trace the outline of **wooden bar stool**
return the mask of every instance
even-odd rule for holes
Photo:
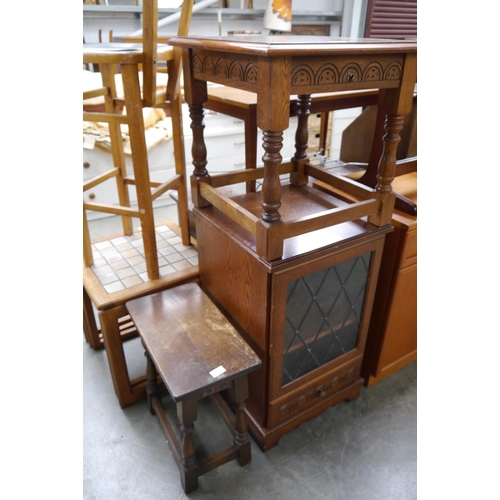
[[[109,170],[85,182],[83,188],[85,193],[105,182],[115,180],[118,197],[118,204],[86,198],[83,204],[83,331],[88,344],[95,349],[105,347],[115,391],[121,407],[125,407],[145,397],[146,375],[136,378],[130,378],[122,342],[137,336],[135,326],[130,321],[124,305],[126,301],[196,279],[198,272],[197,266],[164,276],[161,272],[157,235],[153,209],[153,201],[170,189],[177,191],[179,224],[176,230],[184,245],[196,247],[196,243],[189,233],[189,227],[184,144],[182,128],[182,95],[180,87],[180,76],[182,68],[181,50],[158,42],[158,0],[143,0],[142,5],[142,23],[143,35],[134,43],[111,43],[83,44],[83,64],[98,65],[102,80],[102,87],[83,92],[83,121],[108,123],[111,145],[111,162]],[[129,288],[108,292],[98,279],[86,211],[102,212],[122,216],[123,236],[133,236],[132,218],[139,218],[147,279]],[[170,114],[172,121],[172,135],[176,174],[163,182],[150,180],[148,151],[145,136],[143,112],[144,107],[159,108]],[[176,33],[188,35],[194,0],[184,0]],[[126,173],[121,125],[128,125],[133,175]],[[166,91],[157,87],[157,73],[165,70],[168,74]],[[89,98],[103,98],[103,110],[89,106]],[[118,95],[115,81],[118,71],[123,85],[123,98]],[[137,208],[131,207],[129,189],[134,189],[137,197]],[[99,327],[96,320],[96,311],[99,316]]]
[[[83,204],[83,255],[85,266],[90,267],[94,264],[91,249],[91,241],[86,212],[93,211],[122,216],[123,234],[132,235],[132,217],[139,218],[144,243],[147,272],[149,279],[160,278],[154,227],[153,201],[169,190],[176,190],[178,195],[178,212],[183,244],[190,245],[184,146],[182,131],[182,96],[180,90],[181,58],[180,50],[163,44],[158,44],[158,0],[144,0],[142,14],[142,29],[144,34],[140,43],[83,44],[83,63],[98,65],[102,78],[102,87],[85,91],[83,95],[84,106],[83,121],[108,123],[112,156],[112,168],[105,172],[85,182],[83,188],[84,193],[111,179],[115,179],[119,203],[113,204],[85,200]],[[150,180],[143,113],[145,107],[163,109],[171,115],[175,162],[175,176],[162,182]],[[194,0],[184,0],[178,27],[178,33],[188,34]],[[121,125],[128,126],[133,170],[133,175],[129,177],[126,172]],[[165,64],[168,77],[166,92],[160,92],[157,88],[157,76],[159,63]],[[104,112],[95,111],[85,106],[86,101],[98,97],[104,98]],[[114,78],[119,70],[122,82],[124,98],[118,97]],[[131,207],[129,192],[129,187],[135,187],[137,199],[137,209]],[[142,89],[140,83],[140,74],[142,74]]]
[[[261,366],[261,361],[197,284],[191,283],[130,301],[125,305],[136,326],[146,351],[148,388],[147,393],[150,412],[156,415],[180,470],[181,482],[185,492],[189,493],[198,487],[198,477],[236,458],[241,467],[251,462],[251,450],[244,410],[248,392],[247,374]],[[210,457],[202,458],[197,456],[193,437],[194,423],[197,418],[197,401],[211,395],[233,435],[233,446]],[[181,424],[182,440],[180,444],[166,415],[161,402],[161,390],[158,381],[158,373],[173,400],[177,405],[177,414]],[[224,390],[229,390],[235,409],[235,417],[230,413],[219,393]]]

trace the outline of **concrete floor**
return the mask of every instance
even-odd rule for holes
[[[87,500],[177,500],[185,498],[255,500],[319,500],[409,500],[417,498],[417,363],[413,363],[372,387],[362,389],[361,396],[354,401],[341,403],[282,437],[278,445],[264,454],[252,440],[252,463],[240,468],[236,462],[226,464],[200,478],[198,490],[188,495],[183,494],[177,466],[156,418],[149,413],[144,400],[124,409],[119,407],[112,384],[105,352],[92,350],[83,340],[83,498]],[[218,414],[210,405],[203,404],[195,429],[207,448],[219,451],[231,445],[231,439]],[[145,360],[139,340],[133,339],[124,344],[131,379],[145,373]],[[120,231],[118,221],[108,218],[90,223],[91,236],[95,238]],[[156,209],[156,220],[176,220],[175,205]],[[169,410],[173,410],[173,404],[167,402]]]
[[[320,499],[337,500],[408,500],[417,498],[417,363],[413,363],[372,387],[363,389],[360,397],[353,401],[341,403],[282,437],[278,445],[264,454],[252,440],[252,463],[242,468],[233,461],[201,477],[198,490],[188,495],[183,494],[177,466],[156,418],[149,413],[145,400],[120,410],[113,388],[104,351],[95,351],[83,343],[84,460],[83,477],[84,499],[127,500],[178,500],[183,498],[257,500],[289,500]],[[200,413],[196,428],[207,445],[220,451],[230,445],[231,439],[225,427],[218,428],[219,416],[211,407],[204,407]],[[138,340],[134,339],[126,344],[127,358],[134,374],[145,362]]]

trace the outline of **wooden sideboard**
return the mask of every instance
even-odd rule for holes
[[[372,385],[417,359],[417,217],[395,210],[392,219],[394,231],[387,235],[377,287],[361,373],[367,387]],[[411,173],[394,179],[392,186],[395,191],[417,203],[417,173]]]
[[[193,172],[191,183],[197,234],[201,286],[227,316],[262,361],[262,367],[249,376],[250,394],[246,410],[250,431],[261,449],[266,450],[276,445],[281,436],[334,404],[357,397],[362,387],[361,367],[386,235],[392,231],[391,221],[395,198],[391,185],[396,169],[396,150],[405,115],[410,112],[416,75],[416,44],[412,42],[340,39],[326,37],[255,36],[251,37],[174,37],[170,43],[183,49],[186,100],[189,104],[193,139]],[[307,122],[313,93],[341,92],[367,89],[383,89],[380,107],[387,116],[376,185],[361,185],[327,171],[309,160],[306,153],[308,137]],[[218,166],[207,163],[207,146],[204,139],[204,103],[208,100],[207,85],[208,81],[257,93],[257,125],[262,131],[264,167],[212,175]],[[291,95],[297,95],[297,125],[294,156],[290,162],[282,159],[283,132],[289,125]],[[314,187],[313,178],[356,196],[361,200],[351,203]],[[234,195],[233,185],[262,179],[262,191]]]
[[[398,210],[394,210],[392,217],[393,231],[386,236],[375,297],[368,332],[361,373],[364,380],[364,385],[368,387],[383,379],[417,359],[417,217]],[[392,183],[394,191],[417,204],[417,173],[413,172],[396,177]],[[355,200],[320,182],[314,184],[319,189],[347,199]],[[348,175],[354,179],[360,176],[362,172]]]

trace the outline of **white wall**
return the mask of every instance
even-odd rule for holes
[[[363,21],[365,16],[367,0],[305,0],[293,0],[293,11],[310,11],[311,13],[324,12],[344,11],[342,26],[342,36],[356,37],[361,36],[364,26]],[[103,18],[84,16],[83,25],[86,42],[98,42],[97,34],[99,29],[103,29],[105,39],[109,30],[112,29],[114,36],[127,35],[140,28],[140,20],[129,14],[121,14]],[[331,142],[331,150],[326,152],[330,158],[338,159],[339,155],[342,132],[361,112],[361,107],[333,112],[333,120]],[[190,35],[218,36],[219,30],[216,15],[211,19],[193,19],[191,23]],[[222,17],[222,34],[226,35],[228,30],[261,30],[264,34],[268,32],[262,28],[262,19],[246,20],[229,20]],[[159,33],[165,35],[176,35],[176,23],[160,28]],[[331,36],[340,36],[340,22],[331,22]],[[268,0],[254,0],[254,9],[265,9]],[[240,8],[240,0],[231,0],[230,8]],[[122,0],[113,0],[114,4]],[[308,22],[300,20],[300,24]],[[316,24],[325,24],[320,21]]]
[[[91,14],[87,12],[83,17],[83,33],[86,41],[90,43],[98,41],[98,30],[102,28],[105,38],[109,30],[113,30],[113,34],[118,37],[128,35],[141,28],[140,20],[130,13],[110,14],[105,16],[101,14]],[[344,2],[348,8],[350,3],[358,3],[364,0],[313,0],[293,0],[293,12],[301,11],[313,14],[317,13],[342,11]],[[222,34],[226,35],[229,30],[261,30],[265,35],[268,31],[262,27],[263,19],[234,20],[226,19],[222,13]],[[190,34],[205,36],[219,36],[219,29],[216,16],[212,19],[193,19],[191,23]],[[176,35],[176,23],[160,28],[159,33],[163,35]],[[331,36],[340,36],[340,21],[331,21]],[[266,8],[267,0],[254,0],[253,5],[255,10]],[[325,24],[325,21],[307,21],[302,18],[299,24]],[[239,8],[241,0],[231,0],[230,8]],[[107,0],[111,3],[118,5],[122,0]],[[215,12],[216,6],[206,8]],[[130,0],[123,0],[122,5],[132,1]],[[349,32],[346,36],[352,36]]]

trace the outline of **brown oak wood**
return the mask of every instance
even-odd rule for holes
[[[379,280],[377,287],[362,368],[363,383],[369,387],[417,359],[417,217],[397,210],[392,215],[393,232],[387,235],[381,265]],[[395,178],[393,185],[395,192],[403,195],[416,204],[417,200],[417,173],[413,172]],[[334,190],[329,186],[323,184],[321,188],[338,196],[352,196],[338,190]]]
[[[303,152],[308,109],[311,105],[309,96],[314,93],[338,91],[383,91],[383,110],[388,113],[387,130],[378,167],[378,176],[373,197],[380,201],[378,213],[370,214],[370,221],[381,227],[389,224],[395,198],[391,190],[391,183],[395,174],[395,154],[403,117],[410,109],[416,75],[416,44],[412,42],[337,39],[322,37],[221,37],[214,39],[199,37],[174,37],[168,43],[182,48],[186,79],[186,98],[192,108],[193,132],[193,155],[195,170],[193,181],[194,205],[201,208],[210,204],[200,194],[196,186],[200,182],[210,182],[202,125],[203,103],[208,100],[207,83],[209,81],[257,94],[256,123],[263,130],[264,164],[265,173],[262,188],[262,222],[258,227],[259,250],[263,258],[279,258],[283,244],[276,229],[271,229],[272,224],[281,222],[281,192],[278,171],[281,162],[282,132],[287,127],[290,114],[290,95],[299,94],[301,116],[297,133],[297,155],[294,161],[295,170],[291,175],[292,182],[299,185],[305,184]]]
[[[200,283],[223,311],[231,318],[245,339],[263,361],[263,368],[249,376],[250,394],[246,410],[252,434],[262,449],[266,450],[277,444],[279,437],[331,405],[343,400],[343,395],[353,398],[358,395],[363,381],[359,375],[361,355],[363,351],[377,277],[376,270],[380,260],[384,236],[388,230],[376,230],[374,226],[360,224],[355,227],[345,226],[328,227],[314,238],[304,235],[287,240],[283,260],[272,262],[267,262],[259,258],[256,252],[255,238],[230,219],[212,207],[196,210],[197,232],[200,244]],[[286,282],[294,277],[341,261],[374,246],[373,273],[366,298],[366,321],[360,335],[360,343],[357,351],[321,370],[316,370],[285,389],[279,386],[278,380],[281,376],[280,355],[280,338],[286,294]],[[288,417],[280,416],[279,403],[288,393],[293,400],[293,390],[297,393],[296,399],[324,384],[329,384],[338,376],[345,377],[352,367],[351,361],[356,364],[356,374],[349,375],[346,382],[324,399],[320,398]],[[258,201],[253,206],[258,207]]]
[[[391,218],[395,228],[393,233],[388,236],[381,266],[381,273],[375,300],[375,308],[371,320],[366,354],[362,369],[365,385],[369,387],[417,359],[417,217],[396,210]],[[395,179],[394,186],[395,192],[403,194],[413,202],[417,203],[417,173],[410,173]]]

